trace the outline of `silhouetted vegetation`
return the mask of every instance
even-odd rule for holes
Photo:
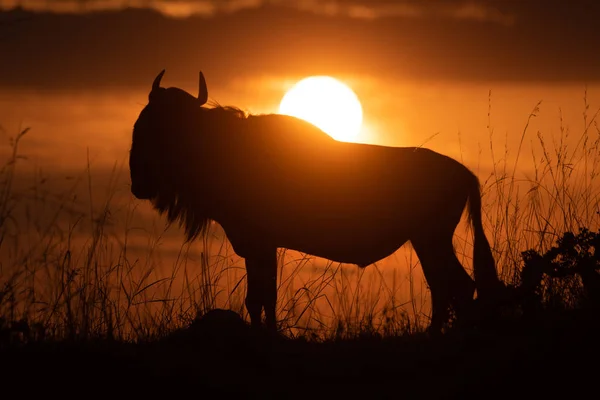
[[[523,252],[524,265],[520,273],[520,283],[517,289],[521,297],[521,304],[526,312],[540,312],[546,309],[556,309],[565,310],[586,307],[597,308],[600,304],[600,232],[591,232],[584,227],[578,234],[567,232],[557,240],[557,244],[542,254],[532,250]]]

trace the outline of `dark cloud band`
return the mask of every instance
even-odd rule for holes
[[[8,10],[19,7],[27,11],[63,13],[85,13],[101,11],[113,11],[128,8],[153,9],[171,17],[187,17],[195,15],[211,16],[220,13],[232,12],[269,5],[285,6],[327,15],[367,19],[390,17],[420,18],[429,16],[490,21],[510,25],[514,20],[514,15],[498,8],[494,2],[486,1],[412,1],[408,0],[402,1],[310,0],[285,1],[281,0],[180,0],[176,1],[164,0],[0,0],[0,10]]]

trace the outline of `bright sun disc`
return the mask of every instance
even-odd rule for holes
[[[355,93],[345,84],[334,78],[326,76],[313,76],[304,79],[295,84],[284,96],[280,102],[279,113],[301,118],[315,125],[336,139],[342,141],[352,141],[357,138],[361,128],[363,115],[361,103]]]

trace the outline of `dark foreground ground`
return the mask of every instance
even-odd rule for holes
[[[4,347],[0,352],[0,397],[7,398],[41,396],[48,398],[55,395],[68,398],[149,396],[154,397],[230,398],[232,394],[239,398],[315,399],[380,398],[416,399],[475,398],[491,399],[522,398],[597,398],[600,358],[598,313],[580,311],[555,314],[534,320],[504,322],[492,328],[455,332],[436,338],[420,335],[385,338],[371,338],[320,343],[253,335],[240,320],[221,315],[213,319],[207,318],[160,341],[144,344],[131,344],[103,341],[40,343]]]

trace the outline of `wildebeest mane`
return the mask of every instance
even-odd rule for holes
[[[214,116],[218,116],[218,118],[228,119],[233,118],[239,118],[243,119],[253,115],[246,112],[240,108],[233,106],[226,105],[224,106],[215,101],[210,101],[211,108],[203,107],[201,111],[209,113]]]
[[[186,241],[191,241],[205,234],[211,222],[210,218],[205,215],[202,200],[198,198],[196,192],[190,190],[191,185],[197,189],[198,182],[177,185],[172,179],[167,178],[162,180],[158,193],[152,200],[153,206],[161,215],[165,215],[169,224],[177,223],[185,232]],[[218,134],[226,127],[236,125],[237,121],[246,119],[251,115],[238,107],[230,106],[222,106],[215,102],[211,102],[211,107],[203,107],[199,109],[192,123],[185,127],[185,132],[181,132],[177,135],[180,139],[186,138],[183,145],[192,147],[199,144],[194,139],[202,138],[201,130]],[[169,156],[178,157],[186,152],[178,152]],[[190,166],[194,160],[182,160]]]

